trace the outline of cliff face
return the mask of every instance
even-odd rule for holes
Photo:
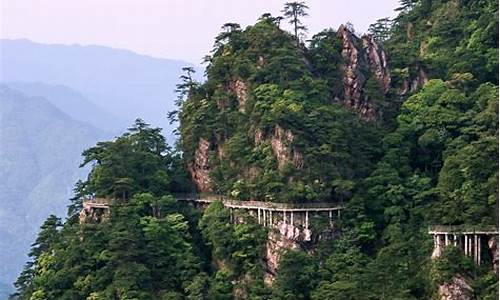
[[[192,179],[196,186],[199,191],[204,192],[208,192],[212,191],[211,185],[210,174],[210,170],[211,168],[209,163],[210,143],[208,140],[201,138],[199,141],[198,146],[195,152],[194,159],[195,160],[188,165],[188,171],[190,172]]]
[[[248,90],[249,88],[247,83],[246,83],[241,79],[238,78],[231,81],[230,80],[229,87],[229,91],[235,95],[238,101],[238,109],[241,113],[245,111],[245,106],[248,99]]]
[[[314,245],[317,240],[330,240],[335,238],[335,228],[333,227],[324,229],[320,233],[310,228],[305,228],[302,224],[306,221],[300,215],[296,215],[296,218],[293,224],[281,221],[274,221],[269,231],[266,246],[266,252],[264,258],[266,267],[266,271],[264,279],[266,283],[271,284],[274,280],[278,268],[281,255],[287,250],[291,250],[300,249],[306,251],[314,248]]]
[[[376,41],[372,35],[365,35],[361,37],[363,45],[363,49],[366,61],[367,61],[370,68],[377,81],[378,81],[384,93],[388,92],[390,87],[391,79],[388,67],[387,59],[387,55],[385,51],[381,45]]]

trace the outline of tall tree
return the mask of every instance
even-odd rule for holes
[[[298,42],[299,40],[299,33],[302,31],[307,31],[307,27],[302,24],[300,18],[308,16],[307,10],[309,7],[303,2],[286,2],[283,11],[285,18],[289,18],[289,23],[294,26],[294,34]]]

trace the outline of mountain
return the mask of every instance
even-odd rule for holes
[[[46,219],[31,249],[28,264],[16,281],[18,299],[286,299],[309,300],[336,299],[498,299],[499,250],[498,135],[498,0],[403,0],[396,19],[382,19],[372,26],[369,35],[357,36],[350,25],[322,31],[305,44],[301,39],[302,17],[308,14],[305,2],[285,3],[284,14],[295,26],[293,34],[280,28],[282,18],[263,14],[254,25],[245,27],[227,22],[215,40],[213,52],[207,57],[206,82],[193,82],[188,68],[179,87],[184,98],[178,100],[182,154],[168,151],[160,130],[138,120],[122,135],[84,151],[84,163],[92,168],[87,178],[78,188],[66,221],[53,216]],[[200,191],[199,198],[178,194],[192,191],[192,184]],[[99,198],[99,202],[83,200],[88,194]]]
[[[29,97],[4,85],[0,85],[0,193],[1,197],[0,218],[0,262],[0,282],[10,285],[26,260],[26,256],[22,255],[33,241],[37,228],[49,214],[65,215],[67,199],[72,196],[72,187],[76,181],[87,173],[78,167],[81,160],[80,155],[85,148],[104,138],[109,138],[111,134],[72,118],[43,98],[37,97]]]
[[[63,85],[75,90],[84,95],[89,100],[124,120],[126,124],[131,124],[138,116],[156,126],[161,126],[167,135],[173,127],[168,122],[166,117],[167,112],[174,109],[175,89],[182,67],[193,65],[188,62],[156,58],[139,54],[126,50],[115,49],[99,46],[62,45],[58,44],[42,44],[24,40],[17,40],[1,39],[0,44],[0,56],[1,66],[0,81],[9,82],[41,82],[51,85]]]
[[[35,97],[43,97],[53,105],[73,119],[90,124],[98,128],[109,131],[116,131],[128,125],[123,118],[117,116],[100,106],[89,100],[81,93],[63,85],[51,85],[40,82],[6,82],[5,84],[14,89],[28,96]]]

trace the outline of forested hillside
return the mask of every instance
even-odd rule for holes
[[[16,299],[498,299],[498,236],[484,243],[484,256],[480,267],[454,246],[446,247],[441,256],[431,260],[433,240],[428,233],[428,225],[498,225],[498,2],[494,0],[404,0],[394,20],[382,19],[371,26],[369,35],[357,36],[350,25],[320,32],[305,42],[302,37],[307,6],[302,2],[286,3],[283,18],[265,14],[247,29],[233,23],[225,24],[216,38],[213,51],[207,57],[206,82],[193,80],[193,68],[185,68],[179,86],[178,111],[171,112],[170,119],[180,121],[178,150],[167,146],[159,128],[151,128],[141,119],[114,141],[102,142],[84,152],[83,165],[93,166],[87,181],[77,183],[67,222],[53,216],[46,221],[30,254],[31,259],[16,283]],[[346,205],[329,236],[280,244],[279,265],[275,274],[268,269],[270,246],[281,242],[277,228],[260,226],[252,216],[242,213],[227,210],[222,202],[214,202],[202,211],[175,201],[173,195],[195,189],[200,192],[225,195],[234,200],[297,203],[333,202]],[[102,218],[77,218],[84,196],[113,198],[109,215]],[[288,20],[295,30],[290,34],[279,26]],[[454,291],[461,298],[445,298]]]

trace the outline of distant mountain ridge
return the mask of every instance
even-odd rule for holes
[[[51,85],[40,82],[5,82],[6,85],[28,96],[35,97],[43,97],[53,105],[75,120],[87,123],[104,130],[113,131],[117,131],[118,128],[122,128],[128,125],[123,118],[119,117],[100,106],[89,100],[81,93],[63,85]]]
[[[29,97],[0,83],[0,194],[3,202],[0,208],[0,262],[0,283],[11,284],[25,260],[26,250],[33,241],[33,237],[42,221],[51,213],[61,215],[65,215],[67,202],[72,193],[72,188],[77,179],[85,175],[85,170],[79,169],[80,155],[83,149],[92,145],[98,140],[112,137],[112,135],[85,123],[74,120],[45,99],[38,97]]]
[[[139,116],[153,125],[162,127],[170,142],[174,141],[170,133],[173,128],[168,122],[166,116],[169,111],[175,109],[174,100],[176,96],[174,91],[183,66],[193,66],[190,62],[157,58],[138,54],[128,50],[116,49],[100,46],[86,46],[53,44],[49,45],[37,43],[22,39],[18,40],[0,39],[0,60],[1,64],[0,81],[9,82],[40,82],[51,85],[64,85],[80,93],[90,101],[125,121],[125,125],[130,123]],[[202,76],[199,71],[198,77]]]

